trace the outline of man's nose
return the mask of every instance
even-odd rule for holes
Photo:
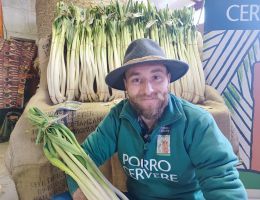
[[[152,84],[147,80],[143,82],[142,87],[143,93],[147,94],[151,94],[154,90]]]

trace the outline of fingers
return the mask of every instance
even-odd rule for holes
[[[74,191],[72,198],[73,196],[73,200],[87,200],[87,199],[79,187],[75,192]]]

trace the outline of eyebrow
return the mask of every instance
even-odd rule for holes
[[[128,77],[129,78],[133,76],[136,76],[140,74],[139,72],[131,72]],[[151,70],[151,73],[161,72],[164,73],[162,69],[155,69]],[[167,74],[167,71],[166,72]]]
[[[160,68],[161,69],[155,69],[151,71],[152,73],[157,72],[162,72],[164,71]]]

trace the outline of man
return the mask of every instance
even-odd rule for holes
[[[119,159],[127,176],[127,186],[129,198],[134,200],[185,199],[189,200],[198,199],[210,199],[214,200],[225,199],[239,200],[248,199],[243,185],[239,179],[236,168],[237,158],[234,154],[230,144],[220,131],[211,115],[204,110],[192,104],[169,93],[168,88],[169,84],[183,76],[188,71],[188,65],[181,61],[166,59],[164,53],[157,43],[149,39],[139,39],[132,42],[126,51],[124,65],[109,73],[106,78],[106,82],[110,87],[121,90],[126,90],[128,98],[122,101],[113,108],[96,129],[84,142],[82,146],[91,157],[97,165],[101,165],[117,151]],[[69,177],[68,182],[70,191],[73,195],[73,199],[84,199],[81,191],[75,183]]]

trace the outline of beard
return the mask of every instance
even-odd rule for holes
[[[160,92],[156,92],[149,95],[138,95],[131,97],[129,95],[129,101],[132,106],[140,117],[140,115],[147,119],[151,120],[152,119],[156,120],[160,118],[164,110],[168,103],[168,92],[163,92],[165,93]],[[157,101],[158,102],[154,105],[150,105],[144,106],[140,103],[143,99],[147,99],[145,98],[153,99]]]

